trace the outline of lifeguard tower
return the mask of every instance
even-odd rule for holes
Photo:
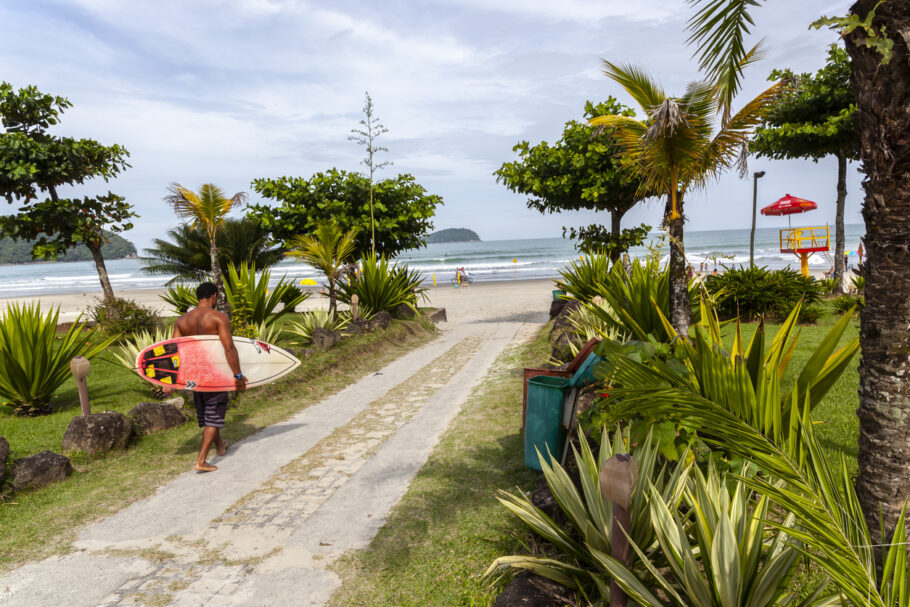
[[[790,227],[780,230],[780,253],[794,253],[800,258],[801,275],[809,277],[808,258],[811,253],[828,251],[830,247],[830,238],[828,226],[818,226],[814,227]],[[787,194],[772,204],[761,209],[761,214],[768,216],[788,215],[788,227],[790,222],[790,215],[809,211],[817,209],[817,203]]]

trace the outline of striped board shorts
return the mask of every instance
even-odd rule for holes
[[[208,427],[223,428],[225,424],[225,419],[229,398],[229,392],[193,392],[197,421],[199,427]]]

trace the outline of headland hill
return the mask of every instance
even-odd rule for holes
[[[455,243],[458,242],[481,242],[479,235],[472,230],[465,228],[448,228],[429,234],[426,239],[427,244]]]
[[[0,265],[13,265],[35,263],[59,262],[92,261],[92,255],[88,248],[83,245],[76,246],[55,260],[37,260],[32,257],[31,252],[33,241],[15,240],[8,238],[0,238]],[[104,235],[108,240],[101,248],[105,260],[113,260],[137,257],[137,250],[134,244],[121,236],[105,231]]]

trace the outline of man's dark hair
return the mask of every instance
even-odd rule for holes
[[[217,294],[217,287],[213,283],[209,282],[203,282],[196,288],[196,292],[197,300],[200,300],[209,298],[212,296]]]

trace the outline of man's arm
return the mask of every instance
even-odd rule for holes
[[[246,386],[246,378],[242,377],[239,380],[237,377],[241,372],[238,353],[234,344],[230,331],[230,325],[226,315],[219,314],[217,319],[218,329],[218,336],[223,346],[227,362],[235,378],[235,387],[238,392],[243,391]]]

